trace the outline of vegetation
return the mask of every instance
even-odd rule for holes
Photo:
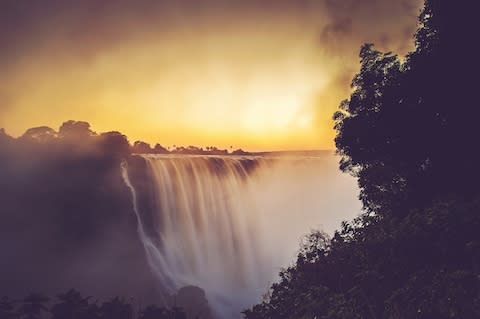
[[[84,297],[77,291],[72,289],[64,293],[58,294],[55,300],[50,305],[48,304],[49,298],[41,294],[35,293],[30,294],[22,300],[16,301],[12,300],[7,297],[3,297],[0,302],[0,319],[38,319],[42,318],[59,319],[131,319],[135,318],[140,319],[186,319],[188,315],[179,307],[159,307],[154,305],[150,305],[139,311],[137,313],[133,304],[133,300],[127,301],[119,297],[115,297],[101,304],[96,301],[92,301],[92,297]]]
[[[247,319],[270,318],[438,318],[480,318],[480,220],[479,153],[477,149],[479,132],[477,123],[479,112],[473,71],[479,66],[468,24],[472,21],[473,3],[427,0],[419,19],[420,25],[415,37],[416,49],[402,61],[395,54],[376,51],[371,43],[364,45],[360,51],[361,70],[352,80],[352,96],[341,104],[341,110],[335,114],[336,142],[338,152],[341,156],[340,168],[358,178],[364,210],[353,222],[345,222],[332,238],[320,232],[314,232],[307,237],[294,264],[280,273],[280,280],[271,287],[263,302],[244,312]]]
[[[68,120],[62,124],[58,132],[47,126],[36,127],[27,129],[23,135],[16,139],[8,135],[4,129],[0,127],[0,156],[2,151],[6,151],[8,147],[12,148],[25,147],[33,148],[56,147],[67,146],[74,150],[80,149],[87,144],[95,144],[96,150],[106,153],[113,153],[121,158],[131,154],[172,154],[195,155],[252,155],[252,153],[239,149],[234,149],[231,145],[230,150],[224,149],[220,149],[214,146],[209,146],[205,148],[194,146],[175,146],[167,148],[158,143],[152,148],[150,144],[142,141],[135,141],[131,146],[126,136],[119,132],[114,131],[98,134],[92,130],[88,122]]]
[[[184,147],[174,145],[170,150],[164,147],[157,143],[153,148],[148,143],[141,141],[135,141],[131,149],[132,153],[141,154],[171,154],[194,155],[252,155],[252,153],[247,152],[241,149],[237,149],[230,152],[226,149],[220,149],[213,146],[209,146],[205,148],[193,146]]]
[[[307,236],[294,264],[281,272],[279,281],[271,286],[263,302],[244,312],[246,319],[353,318],[480,318],[480,183],[478,140],[479,107],[476,93],[478,52],[470,23],[474,22],[475,2],[465,1],[427,0],[419,19],[420,25],[415,37],[416,49],[402,61],[395,54],[378,52],[371,43],[364,45],[360,52],[361,69],[352,82],[352,93],[335,115],[336,143],[342,170],[357,177],[364,210],[353,222],[345,222],[332,238],[321,232],[313,232]],[[158,144],[153,147],[139,140],[131,146],[125,136],[117,132],[95,134],[86,122],[67,121],[56,131],[48,127],[31,128],[16,140],[0,129],[0,177],[8,183],[0,184],[2,207],[0,229],[0,246],[7,257],[2,258],[2,288],[11,291],[34,281],[39,285],[62,284],[80,276],[73,271],[60,277],[61,269],[69,269],[72,251],[89,252],[74,260],[86,269],[99,269],[97,277],[89,273],[91,283],[101,278],[102,286],[131,291],[135,281],[143,289],[152,279],[141,275],[146,267],[138,261],[142,259],[136,238],[126,189],[122,185],[118,171],[120,161],[131,153],[232,154],[217,148],[175,147],[170,150]],[[117,297],[101,304],[71,289],[51,301],[41,294],[31,294],[19,302],[3,296],[0,301],[0,319],[73,318],[185,318],[181,309],[148,306],[136,314],[131,303]],[[42,278],[34,278],[27,266],[34,264]],[[113,231],[106,227],[115,221],[122,231]],[[118,260],[132,261],[122,272]],[[105,249],[93,255],[97,245]],[[15,195],[22,192],[22,201]],[[245,154],[240,149],[233,154]]]

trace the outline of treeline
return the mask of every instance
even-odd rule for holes
[[[187,319],[187,313],[180,307],[175,306],[169,307],[160,307],[156,305],[149,305],[141,309],[136,306],[133,299],[128,300],[119,297],[115,297],[102,303],[90,296],[84,297],[77,291],[72,289],[64,293],[58,294],[53,300],[40,293],[31,293],[21,300],[13,300],[5,296],[0,299],[0,319],[40,319],[44,318],[57,319]]]
[[[320,232],[314,232],[307,237],[294,264],[281,272],[279,281],[272,286],[261,303],[244,312],[247,319],[356,318],[425,318],[480,318],[480,178],[478,145],[480,109],[477,92],[478,48],[474,40],[472,24],[476,11],[474,2],[427,0],[419,19],[419,27],[415,35],[416,49],[403,60],[391,53],[381,53],[368,43],[360,51],[361,69],[352,82],[352,93],[334,116],[337,152],[341,157],[340,168],[358,178],[364,212],[352,222],[345,222],[332,238]]]
[[[252,155],[252,153],[239,149],[234,150],[220,149],[213,146],[209,146],[205,148],[193,146],[186,146],[188,147],[174,145],[172,148],[166,148],[161,145],[157,143],[153,148],[148,143],[141,141],[135,141],[131,149],[132,153],[141,154],[172,154],[195,155]]]
[[[151,147],[151,145],[142,141],[135,141],[131,146],[125,135],[115,131],[98,134],[92,130],[88,122],[70,120],[63,123],[57,131],[47,126],[43,126],[27,129],[25,133],[16,139],[8,135],[5,130],[0,128],[0,147],[12,146],[14,143],[27,145],[31,148],[34,144],[47,145],[51,147],[55,145],[66,145],[81,147],[82,145],[95,143],[98,147],[97,150],[121,156],[133,153],[138,154],[173,154],[196,155],[247,155],[252,154],[241,149],[234,150],[230,146],[230,151],[226,149],[220,149],[214,146],[209,146],[205,148],[193,146],[186,147],[182,146],[165,147],[158,143]]]

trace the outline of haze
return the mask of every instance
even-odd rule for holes
[[[365,42],[374,42],[378,48],[404,54],[413,47],[412,37],[420,4],[417,0],[393,1],[326,0],[250,1],[207,0],[159,1],[24,1],[2,0],[0,6],[0,83],[0,126],[15,136],[21,135],[26,128],[43,125],[57,127],[67,119],[86,120],[99,131],[120,130],[131,139],[166,145],[188,145],[230,147],[253,150],[306,149],[332,149],[334,132],[331,117],[341,99],[348,97],[350,80],[358,66],[358,47]]]

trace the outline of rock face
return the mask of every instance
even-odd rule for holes
[[[161,293],[158,289],[146,262],[142,244],[138,241],[135,216],[132,208],[130,194],[120,176],[120,159],[108,152],[86,147],[80,150],[59,143],[42,144],[3,138],[0,142],[0,250],[0,293],[15,297],[23,296],[32,291],[37,291],[51,295],[74,288],[85,294],[92,295],[101,299],[118,295],[139,298],[146,302],[159,303]]]
[[[214,318],[209,304],[204,291],[200,288],[195,286],[187,286],[180,288],[178,292],[171,297],[170,301],[171,305],[183,308],[186,313],[188,318],[197,319],[210,319]]]

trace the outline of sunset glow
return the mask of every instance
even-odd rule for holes
[[[94,1],[79,2],[73,6],[50,6],[38,4],[3,11],[2,15],[16,17],[3,23],[10,32],[0,33],[2,46],[8,45],[1,59],[0,126],[16,137],[29,127],[48,125],[56,129],[64,121],[71,119],[88,121],[96,131],[120,130],[133,141],[139,139],[152,143],[228,147],[256,150],[277,149],[333,149],[332,115],[341,100],[348,96],[350,80],[358,66],[357,49],[365,41],[376,42],[378,47],[404,53],[411,48],[416,16],[420,3],[412,0],[410,6],[376,3],[370,8],[355,8],[355,2],[345,1],[343,14],[339,17],[334,4],[328,1],[250,1],[235,3],[209,0],[198,4],[194,1],[173,1],[145,2],[134,7],[127,2],[98,4]],[[353,17],[347,14],[359,10]]]

